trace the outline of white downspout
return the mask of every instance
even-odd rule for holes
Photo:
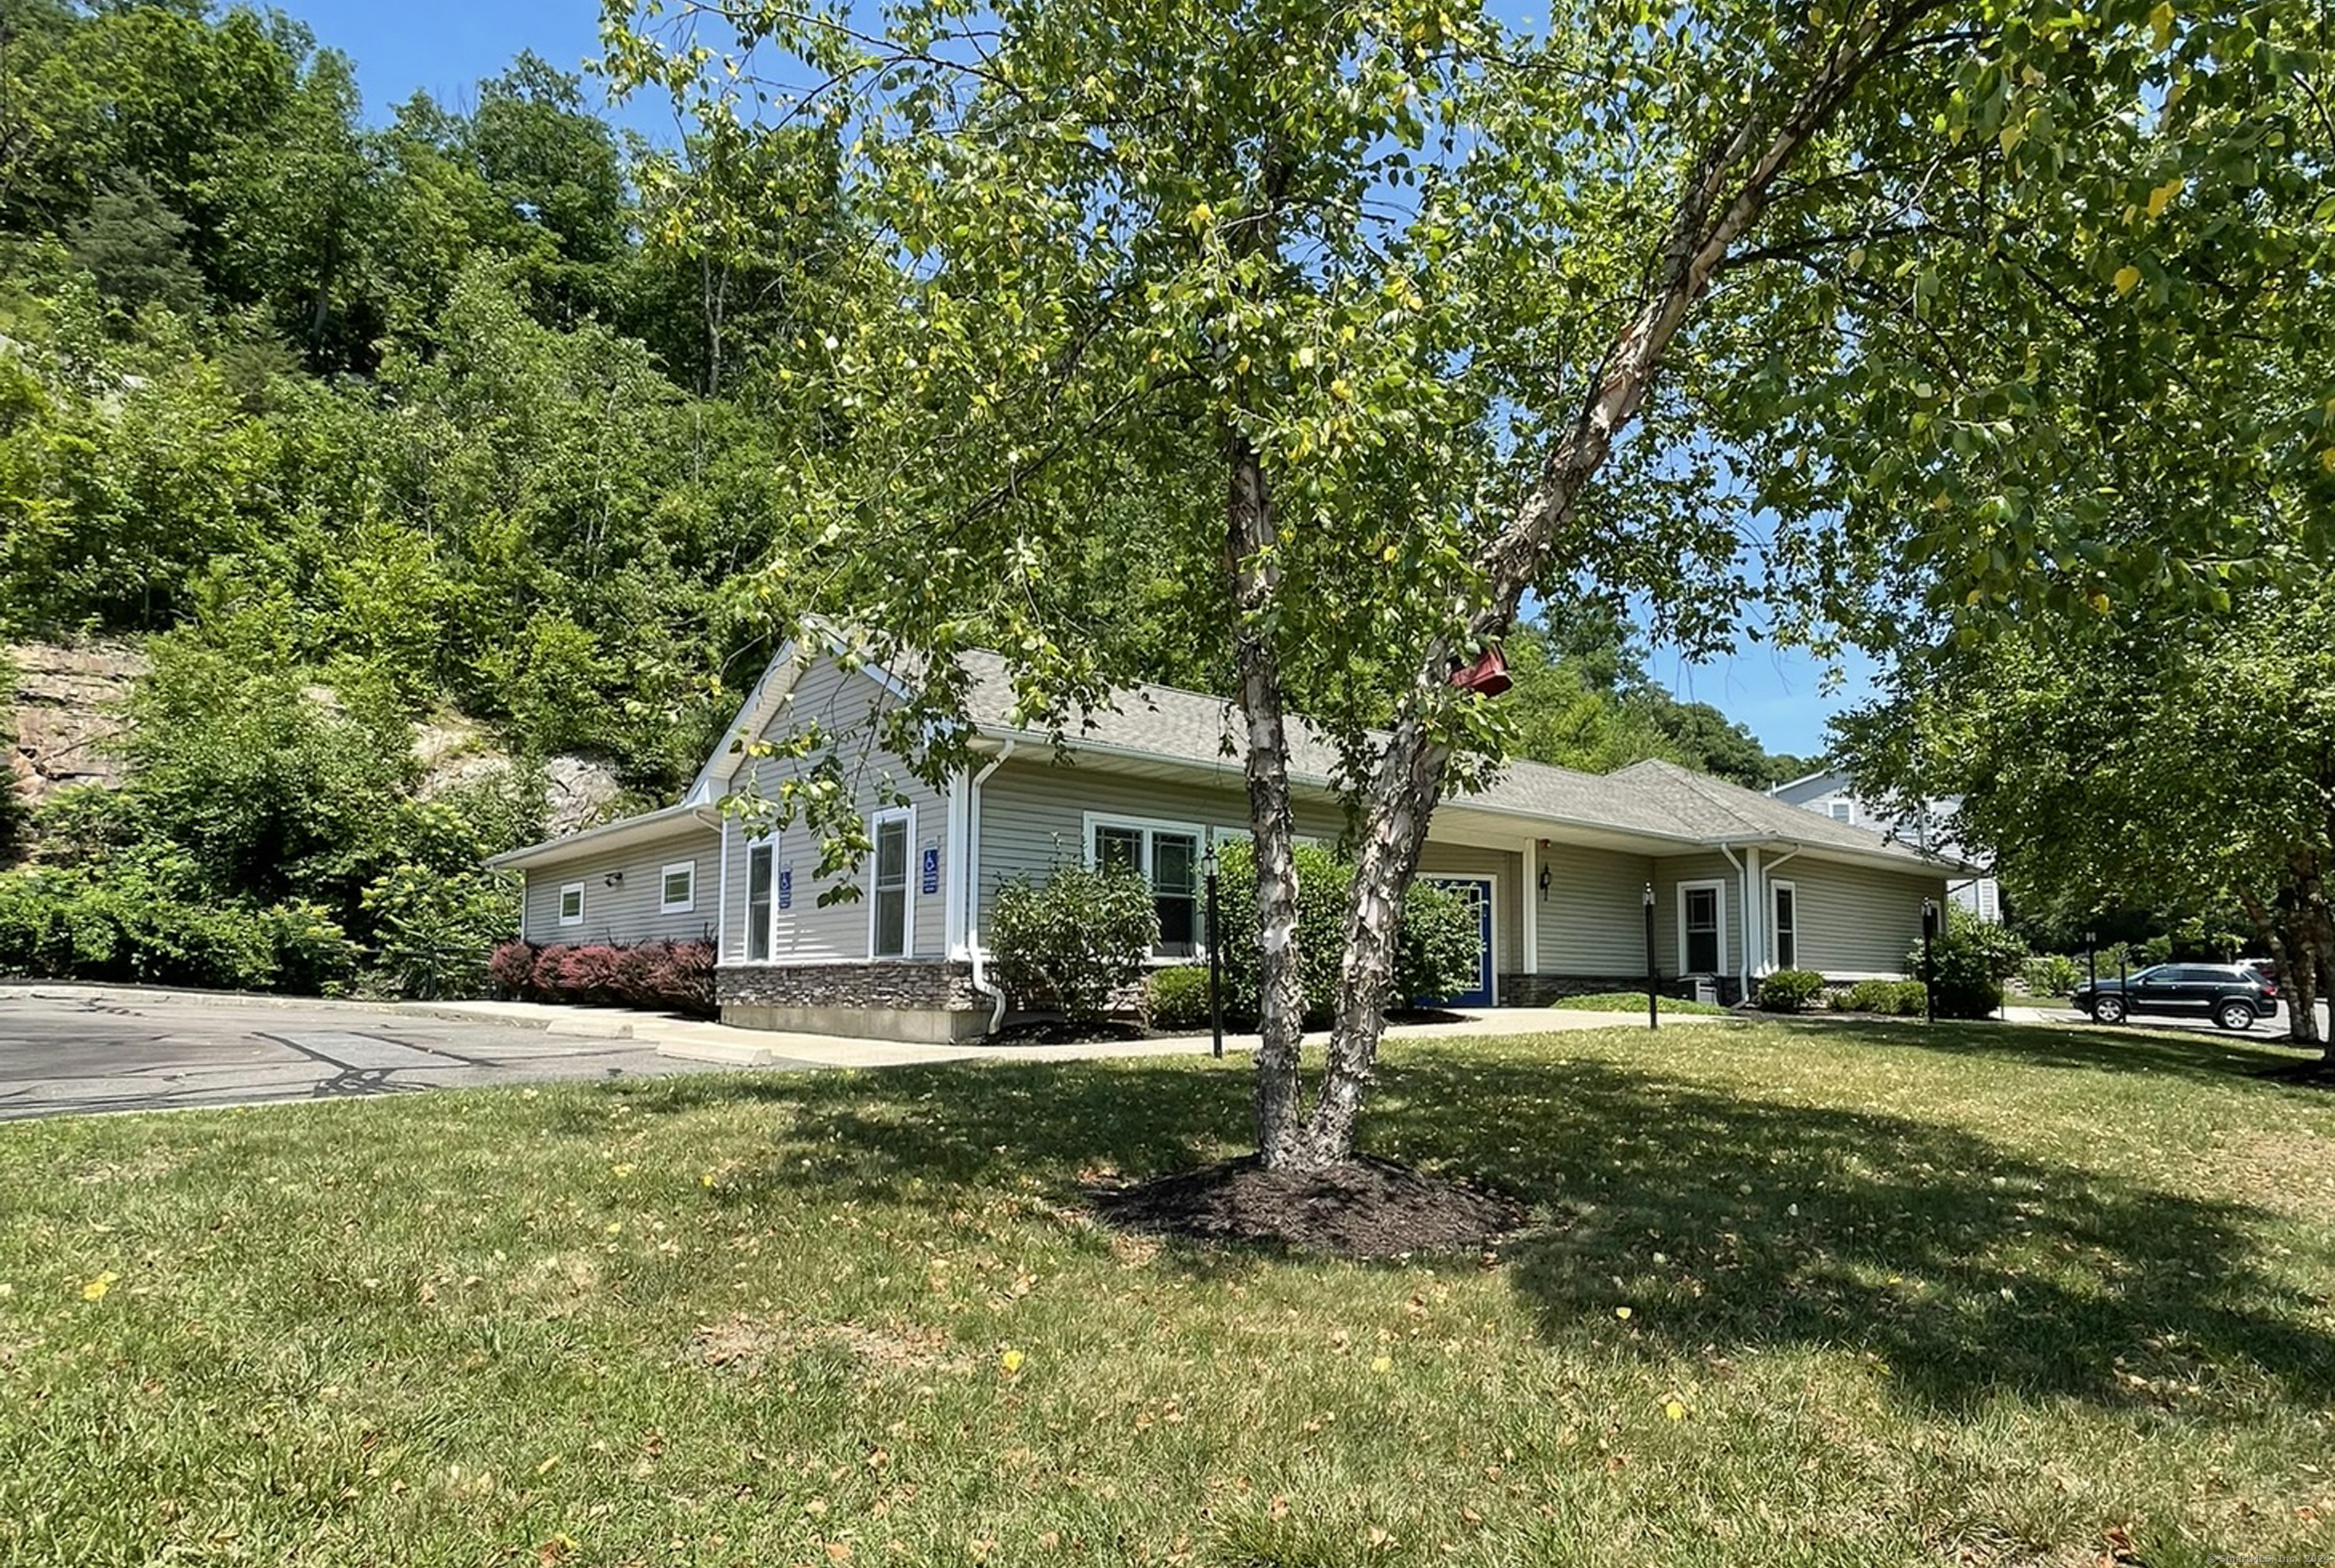
[[[992,998],[992,1011],[986,1032],[994,1033],[1001,1026],[1008,1001],[1003,992],[988,982],[978,924],[983,783],[1016,750],[1016,740],[1007,738],[997,756],[971,777],[967,791],[967,821],[965,934],[971,964],[971,981],[975,992]]]
[[[1722,841],[1717,848],[1738,873],[1739,895],[1742,905],[1742,918],[1738,924],[1745,929],[1738,932],[1739,953],[1739,984],[1742,1000],[1748,1002],[1750,998],[1749,967],[1749,929],[1752,916],[1749,875],[1743,862],[1738,860],[1731,847]]]

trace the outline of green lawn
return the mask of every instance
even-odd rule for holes
[[[2217,1037],[1906,1024],[1614,1031],[1390,1046],[1368,1130],[1376,1152],[1487,1178],[1533,1200],[1542,1224],[1499,1255],[1390,1267],[1161,1246],[1097,1229],[1077,1202],[1082,1176],[1160,1170],[1233,1150],[1247,1116],[1245,1067],[1190,1060],[677,1079],[0,1127],[0,1561],[17,1568],[154,1562],[343,1564],[2096,1564],[2128,1536],[2150,1568],[2335,1550],[2335,1095],[2242,1076],[2286,1052]]]
[[[1642,1015],[1646,1006],[1645,992],[1612,992],[1581,994],[1559,999],[1549,1003],[1550,1007],[1565,1010],[1623,1012]],[[1682,1014],[1728,1015],[1732,1010],[1720,1004],[1667,996],[1658,998],[1660,1015]]]

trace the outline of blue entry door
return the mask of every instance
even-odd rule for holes
[[[1494,962],[1493,881],[1487,876],[1429,876],[1423,879],[1468,899],[1476,914],[1479,936],[1477,968],[1473,984],[1465,990],[1445,997],[1414,999],[1420,1003],[1463,1007],[1488,1007],[1494,1004]]]

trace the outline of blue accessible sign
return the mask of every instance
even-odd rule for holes
[[[791,905],[791,894],[792,874],[790,866],[780,868],[778,880],[778,905],[780,909],[790,909]]]
[[[922,850],[921,892],[928,896],[939,891],[939,847],[930,844]]]

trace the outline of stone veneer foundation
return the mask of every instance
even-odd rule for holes
[[[989,1005],[973,990],[971,963],[935,959],[809,965],[725,964],[715,969],[715,988],[722,1022],[746,1028],[869,1037],[918,1043],[947,1043],[981,1034],[989,1018]]]
[[[1499,975],[1499,997],[1503,1006],[1539,1006],[1568,997],[1617,992],[1643,993],[1647,983],[1645,975],[1596,976],[1515,973]],[[1661,994],[1676,999],[1691,999],[1694,982],[1691,977],[1663,976],[1656,984]],[[1739,1000],[1740,985],[1734,976],[1720,976],[1716,981],[1721,1002],[1732,1006]]]

